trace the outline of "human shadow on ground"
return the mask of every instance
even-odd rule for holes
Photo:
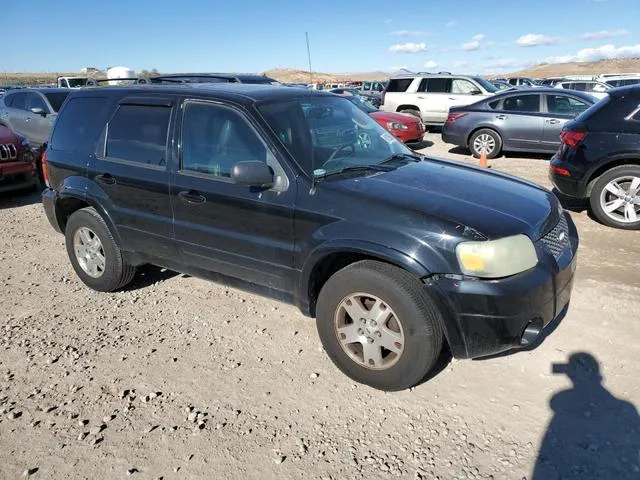
[[[543,438],[531,480],[638,480],[640,476],[640,418],[635,405],[617,398],[604,388],[598,362],[590,353],[581,352],[572,354],[567,364],[553,364],[552,373],[568,375],[574,387],[555,394],[550,401],[553,417]]]

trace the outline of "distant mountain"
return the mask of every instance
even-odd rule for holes
[[[315,82],[340,82],[349,80],[353,81],[374,80],[385,80],[389,78],[389,73],[377,71],[373,72],[334,73],[312,72],[311,77],[308,70],[284,68],[278,68],[265,71],[264,74],[281,82],[288,83],[310,83],[311,79]]]
[[[590,62],[580,62],[560,63],[554,64],[544,63],[510,74],[501,76],[521,76],[539,78],[552,77],[570,75],[596,75],[604,73],[640,73],[640,58],[621,58],[619,59],[608,59]]]

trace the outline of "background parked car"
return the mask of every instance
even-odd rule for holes
[[[0,193],[10,191],[35,187],[39,185],[35,161],[35,156],[33,151],[27,140],[11,131],[8,127],[0,124]]]
[[[475,157],[479,157],[484,149],[488,158],[494,158],[504,151],[516,151],[552,153],[560,146],[560,135],[563,125],[596,102],[595,98],[582,92],[572,91],[561,91],[551,88],[538,88],[534,90],[516,90],[503,93],[468,106],[451,108],[449,115],[442,131],[442,137],[445,142],[469,148]]]
[[[14,132],[26,138],[34,149],[40,147],[48,140],[56,115],[69,93],[71,89],[47,88],[37,89],[22,89],[10,90],[0,98],[0,124],[6,125]]]
[[[392,78],[383,93],[381,111],[408,113],[419,117],[427,125],[442,125],[446,120],[450,107],[475,103],[478,99],[493,95],[497,90],[491,83],[480,77],[443,74],[431,74],[420,73],[409,75],[405,75]]]
[[[554,86],[554,88],[575,90],[588,93],[599,98],[603,98],[607,96],[607,94],[611,87],[605,83],[593,80],[570,80],[558,82]]]
[[[493,84],[495,88],[499,91],[510,90],[515,88],[514,86],[504,81],[498,80],[491,80],[490,83]]]
[[[526,77],[511,77],[503,80],[513,86],[524,87],[530,87],[534,88],[539,86],[537,82],[534,79]]]
[[[605,225],[623,229],[640,229],[640,86],[618,88],[610,90],[608,98],[602,100],[566,125],[562,132],[562,145],[550,163],[550,175],[555,186],[563,194],[588,200],[593,214]]]
[[[633,75],[607,76],[608,77],[599,78],[597,79],[614,88],[625,86],[630,86],[640,84],[640,75],[635,74]]]
[[[425,132],[424,124],[417,118],[413,115],[391,112],[383,112],[366,101],[357,96],[351,95],[345,95],[345,97],[363,111],[373,118],[379,124],[405,143],[416,142],[422,140]],[[365,148],[372,143],[367,131],[360,131],[358,135],[358,141],[361,146]]]

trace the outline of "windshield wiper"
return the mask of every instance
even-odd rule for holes
[[[395,167],[383,166],[379,164],[373,164],[369,165],[357,165],[347,166],[335,171],[327,172],[320,175],[315,176],[315,180],[323,179],[332,176],[343,174],[345,173],[358,171],[367,172],[371,171],[378,172],[387,172],[391,171],[395,169]]]
[[[413,154],[401,153],[397,153],[390,156],[377,164],[377,165],[381,165],[395,161],[402,160],[409,160],[417,163],[418,162],[422,161],[422,157]]]

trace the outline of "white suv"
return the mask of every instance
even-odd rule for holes
[[[421,118],[426,125],[443,125],[447,119],[450,107],[467,105],[476,102],[497,92],[496,87],[486,80],[479,77],[444,74],[417,74],[413,75],[404,75],[390,79],[384,92],[383,91],[381,110],[389,112],[399,112],[412,114]]]

